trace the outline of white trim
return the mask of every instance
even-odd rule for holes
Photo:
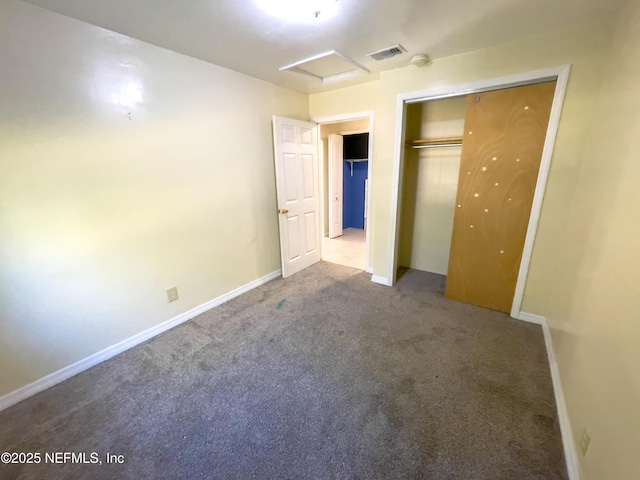
[[[512,315],[513,318],[527,322],[540,325],[542,328],[549,366],[553,387],[558,417],[562,438],[564,453],[569,480],[580,480],[580,473],[577,452],[570,424],[568,412],[560,378],[560,373],[553,348],[551,334],[546,318],[543,316],[524,312],[520,312],[516,315]]]
[[[387,286],[393,286],[392,282],[388,278],[375,275],[372,275],[371,281],[375,283]]]
[[[556,79],[557,83],[534,196],[528,228],[511,311],[512,316],[517,318],[520,310],[539,219],[556,137],[570,70],[570,64],[551,68],[490,79],[414,92],[405,93],[397,95],[395,145],[394,149],[393,182],[390,217],[392,230],[388,276],[395,284],[398,258],[400,211],[400,199],[404,150],[403,143],[405,120],[405,107],[407,103],[466,95],[471,93],[518,85],[537,83],[544,79]]]
[[[401,95],[399,95],[396,107],[396,131],[394,149],[394,161],[392,179],[393,179],[392,190],[390,224],[393,234],[390,249],[390,262],[388,276],[393,286],[397,279],[397,271],[398,263],[400,226],[401,186],[403,179],[404,156],[405,150],[403,144],[403,139],[405,135],[406,117],[405,113],[406,109],[406,101],[400,99]]]
[[[346,130],[342,131],[341,130],[339,134],[344,136],[347,135],[361,134],[365,133],[369,133],[369,128],[367,127],[366,129]]]
[[[288,65],[281,67],[278,71],[285,71],[298,74],[316,80],[320,80],[324,84],[328,84],[348,79],[353,77],[371,73],[368,69],[349,57],[335,50],[331,50],[326,52],[309,57]],[[333,54],[355,67],[355,70],[351,70],[336,74],[325,76],[320,76],[302,68],[303,65],[311,62],[332,56]]]
[[[12,392],[0,397],[0,411],[49,388],[113,357],[201,314],[234,298],[276,278],[281,275],[281,269],[273,272],[211,300],[177,316],[131,337],[37,380]]]
[[[373,146],[374,124],[374,113],[372,110],[366,111],[312,118],[311,121],[318,124],[318,144],[322,145],[322,139],[320,133],[320,125],[363,119],[369,118],[369,127],[368,131],[369,135],[368,156],[368,187],[367,210],[369,214],[365,232],[366,254],[365,272],[372,273],[373,269],[370,261],[371,253],[370,249],[371,229],[371,206],[373,174]],[[324,210],[325,201],[324,196],[324,184],[321,194],[322,201],[321,206],[323,224],[326,213]],[[322,158],[320,163],[324,162],[324,158]],[[321,171],[320,178],[323,178]]]
[[[318,164],[317,169],[320,203],[320,213],[319,217],[320,229],[323,233],[323,237],[329,237],[329,228],[325,232],[324,225],[324,219],[326,214],[324,206],[326,200],[324,190],[324,159],[325,153],[323,140],[321,136],[321,126],[316,122],[316,134],[318,150]],[[323,239],[321,236],[320,243],[320,256],[322,261],[323,255],[322,247],[323,243]],[[327,150],[328,148],[328,138],[327,140]]]
[[[570,66],[565,66],[558,74],[556,82],[556,88],[553,101],[537,180],[531,210],[521,261],[512,304],[512,314],[520,311],[530,264],[545,191],[561,115],[570,70]]]
[[[545,69],[515,74],[494,78],[470,82],[463,84],[452,85],[399,94],[397,99],[410,103],[419,102],[441,98],[445,98],[466,95],[473,93],[535,83],[545,80],[550,80],[570,70],[570,65],[563,65]]]
[[[512,315],[513,318],[521,320],[527,322],[539,325],[543,325],[545,321],[545,317],[538,315],[524,312],[520,312],[516,315]]]
[[[407,104],[420,103],[424,101],[447,98],[456,97],[469,94],[470,93],[479,93],[492,91],[521,86],[537,84],[556,80],[557,74],[553,74],[548,76],[543,76],[533,79],[515,76],[501,77],[501,79],[513,79],[515,80],[508,83],[493,84],[487,85],[477,88],[462,88],[474,84],[468,84],[460,85],[460,90],[446,92],[438,95],[421,98],[412,98],[406,101]],[[549,70],[542,70],[538,72],[546,72]]]
[[[365,111],[351,113],[341,114],[319,117],[312,118],[311,121],[320,124],[341,123],[347,121],[369,118],[373,115],[373,111],[369,110]]]
[[[373,270],[370,260],[371,255],[370,246],[372,209],[371,211],[373,176],[373,167],[374,137],[373,133],[374,125],[374,114],[372,110],[369,114],[368,159],[367,188],[367,216],[365,226],[366,252],[365,257],[366,261],[365,266],[365,271]]]
[[[567,406],[561,383],[560,374],[558,366],[553,348],[551,334],[547,321],[544,317],[539,317],[542,318],[542,326],[547,353],[555,397],[564,450],[565,457],[569,480],[579,480],[581,478],[578,459],[577,452],[571,427]]]

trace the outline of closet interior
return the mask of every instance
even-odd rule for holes
[[[461,156],[466,106],[465,96],[406,105],[406,143],[402,189],[401,226],[399,241],[399,266],[445,275],[448,267]]]
[[[554,80],[407,105],[403,170],[398,259],[398,266],[421,270],[447,276],[445,297],[451,299],[509,313],[511,309],[520,272],[521,263],[556,84]]]

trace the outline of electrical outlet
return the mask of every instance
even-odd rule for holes
[[[179,299],[178,294],[177,287],[172,287],[167,290],[167,294],[168,302],[170,303]]]
[[[585,456],[588,450],[591,441],[591,437],[587,430],[585,429],[582,434],[580,441],[580,449],[583,456]]]

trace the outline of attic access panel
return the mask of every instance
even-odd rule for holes
[[[331,83],[370,73],[370,71],[350,58],[334,50],[332,50],[294,63],[280,68],[279,70],[294,73],[318,80],[323,84]]]

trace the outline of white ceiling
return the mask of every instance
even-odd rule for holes
[[[266,13],[257,4],[267,0],[23,0],[29,3],[121,33],[165,48],[244,73],[285,87],[311,92],[341,87],[344,82],[323,86],[312,80],[279,70],[283,66],[334,49],[371,70],[371,75],[360,77],[358,81],[372,81],[378,72],[407,65],[412,55],[423,52],[435,59],[553,30],[604,14],[620,6],[623,0],[338,0],[336,14],[330,18],[321,16],[306,23],[291,23]],[[377,62],[366,57],[366,53],[400,43],[408,52],[390,59]]]

